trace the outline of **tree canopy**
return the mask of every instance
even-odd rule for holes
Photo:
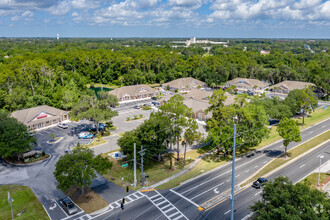
[[[57,188],[58,188],[64,191],[72,187],[78,187],[82,189],[82,193],[84,194],[84,187],[89,186],[92,182],[93,179],[97,177],[95,171],[102,174],[111,169],[112,163],[106,158],[104,158],[100,155],[94,157],[93,151],[90,149],[82,147],[78,145],[72,152],[61,156],[56,164],[56,168],[54,174],[57,181]]]
[[[290,142],[300,142],[301,140],[300,130],[295,120],[293,119],[283,118],[278,125],[277,130],[277,131],[279,134],[283,139],[283,144],[285,148],[285,156],[287,151],[287,146],[288,146]]]
[[[13,158],[15,156],[19,156],[19,153],[23,153],[27,151],[32,149],[35,144],[36,146],[36,139],[34,135],[29,131],[27,127],[16,119],[10,116],[9,113],[3,110],[0,110],[0,157],[5,158],[9,157]]]
[[[285,220],[294,219],[315,219],[324,220],[329,219],[330,205],[330,200],[326,194],[316,189],[312,189],[306,184],[298,183],[295,185],[290,181],[288,177],[279,177],[269,182],[263,189],[261,195],[262,199],[254,203],[250,208],[253,213],[252,219],[260,220],[269,219]]]

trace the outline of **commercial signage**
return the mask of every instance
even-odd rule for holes
[[[37,119],[39,119],[47,117],[47,114],[41,113],[43,114],[39,114],[37,117]]]

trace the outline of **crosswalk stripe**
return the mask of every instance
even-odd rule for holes
[[[168,216],[170,218],[178,214],[182,215],[178,212],[176,212]]]

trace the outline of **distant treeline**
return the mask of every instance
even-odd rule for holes
[[[305,40],[252,40],[236,39],[230,40],[228,48],[218,45],[193,45],[188,48],[183,47],[172,48],[172,42],[177,39],[66,39],[9,39],[1,38],[0,43],[0,107],[11,111],[42,104],[46,104],[66,109],[70,109],[82,93],[88,92],[85,85],[90,82],[117,85],[129,85],[147,83],[163,83],[177,78],[191,76],[206,82],[210,85],[220,85],[228,80],[238,77],[256,78],[273,84],[286,80],[295,80],[312,82],[329,92],[330,81],[330,40],[324,40],[311,41]],[[260,50],[271,50],[269,55],[261,55]],[[206,46],[212,46],[210,51],[202,49]],[[315,53],[305,48],[306,43]],[[247,47],[247,51],[243,51],[243,47]]]

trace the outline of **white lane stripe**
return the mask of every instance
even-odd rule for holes
[[[269,161],[264,161],[263,164],[267,163]]]
[[[246,170],[245,173],[249,172],[249,170]]]
[[[60,220],[65,220],[71,218],[80,214],[84,212],[85,211],[81,211],[73,215],[68,216],[65,218],[64,218]]]
[[[229,170],[217,176],[215,176],[215,177],[203,182],[202,183],[190,188],[187,190],[181,193],[182,194],[183,194],[196,188],[215,179],[227,173],[231,172],[231,170]],[[260,155],[260,156],[249,161],[241,165],[236,167],[235,169],[239,169],[237,168],[244,166],[249,163],[257,159],[258,159],[263,156],[267,156],[263,154],[264,155]]]
[[[239,177],[241,175],[239,174],[234,177]]]
[[[309,134],[311,134],[315,131],[310,131]]]
[[[216,186],[201,193],[191,198],[191,200],[192,200],[200,196],[201,195],[205,194],[205,193],[210,191],[218,187],[219,186],[223,185],[224,183],[223,181],[222,183]]]
[[[231,210],[229,210],[224,213],[225,215],[229,213]]]
[[[256,168],[260,165],[256,165],[255,168]]]
[[[255,194],[255,196],[259,195],[262,191],[259,191],[259,192]]]
[[[229,179],[225,182],[229,182],[231,180]]]
[[[305,166],[306,165],[304,164],[299,167],[301,168]]]
[[[171,189],[170,190],[170,191],[183,198],[191,203],[197,207],[199,207],[199,205],[194,202],[190,199],[189,199],[181,194]]]
[[[52,200],[56,202],[56,203],[60,208],[64,213],[67,217],[68,215],[64,210],[59,204],[60,203],[57,203],[58,202],[54,199]]]

